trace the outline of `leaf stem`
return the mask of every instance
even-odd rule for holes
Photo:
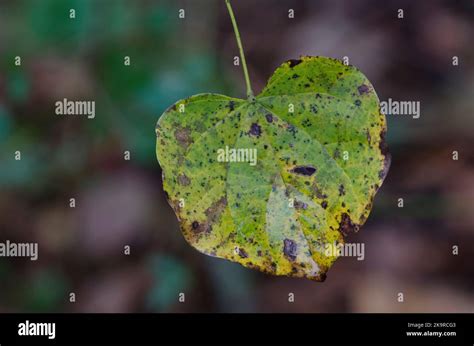
[[[254,102],[255,98],[252,90],[249,76],[245,57],[240,35],[236,21],[234,13],[229,0],[225,0],[227,7],[232,23],[236,39],[240,54],[243,68],[244,75],[246,83],[247,91],[247,99]]]

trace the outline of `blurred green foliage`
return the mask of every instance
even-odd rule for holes
[[[155,155],[155,124],[165,107],[181,98],[205,91],[229,92],[230,84],[218,61],[217,50],[212,48],[213,42],[204,43],[191,37],[186,43],[182,42],[183,32],[199,24],[190,19],[184,26],[178,17],[178,4],[171,1],[79,0],[24,0],[0,3],[0,87],[0,127],[0,187],[4,191],[3,198],[10,196],[12,203],[20,202],[32,208],[28,213],[33,213],[35,205],[48,204],[51,198],[67,200],[66,194],[77,191],[110,167],[111,161],[118,170],[123,159],[123,151],[129,150],[132,158],[127,167],[146,168],[159,173]],[[0,302],[10,297],[8,304],[29,311],[59,310],[60,302],[65,302],[65,288],[69,286],[71,277],[43,270],[23,282],[20,288],[0,296]],[[153,286],[147,298],[148,309],[159,311],[169,309],[176,300],[175,290],[187,288],[193,275],[184,264],[170,256],[157,255],[149,260],[150,271],[154,279]],[[92,100],[96,102],[96,118],[92,120],[62,117],[54,114],[54,103],[65,98],[76,100]],[[5,264],[0,269],[0,282],[11,273]],[[21,56],[21,66],[15,66],[15,56]],[[124,66],[125,55],[130,57],[131,66]],[[25,200],[16,200],[17,192],[25,194]],[[21,151],[21,160],[15,160],[15,151]],[[70,18],[70,9],[75,9],[75,18]],[[7,232],[0,237],[13,235]]]
[[[4,99],[0,99],[0,137],[2,144],[0,151],[0,185],[6,186],[17,185],[26,187],[47,180],[61,172],[52,172],[50,168],[70,170],[71,165],[64,165],[64,150],[58,155],[57,150],[69,142],[65,139],[52,138],[51,134],[61,134],[68,122],[76,121],[74,146],[83,154],[74,157],[74,168],[79,172],[87,171],[88,159],[97,148],[111,141],[118,145],[112,149],[118,157],[123,150],[131,150],[133,161],[142,166],[156,167],[154,126],[159,116],[168,105],[181,98],[205,91],[228,91],[229,85],[218,63],[218,57],[210,44],[203,45],[197,40],[187,42],[176,49],[183,27],[178,21],[177,6],[168,1],[140,1],[46,0],[42,1],[26,0],[1,5],[0,21],[4,23],[4,53],[0,59],[0,68],[5,79],[6,93]],[[79,69],[85,76],[86,90],[77,90],[76,99],[92,99],[96,101],[97,115],[93,121],[81,122],[74,119],[58,118],[54,113],[53,103],[62,98],[56,85],[42,85],[47,79],[37,77],[42,75],[66,79],[65,84],[77,89],[77,75],[68,74],[68,69]],[[66,71],[58,69],[42,71],[49,59],[65,65]],[[12,150],[22,150],[22,162],[13,162]],[[22,57],[22,66],[14,66],[15,55]],[[124,66],[124,56],[130,56],[131,66]],[[70,9],[75,9],[75,19],[70,18]],[[42,95],[42,102],[37,103],[37,93]],[[72,99],[75,95],[63,95]],[[49,94],[50,100],[44,100]]]
[[[191,282],[191,273],[186,266],[186,264],[171,256],[163,255],[152,255],[148,261],[148,267],[153,277],[153,281],[152,286],[147,295],[147,307],[153,311],[166,311],[178,303],[178,297],[177,292],[181,292],[185,293],[192,283]]]

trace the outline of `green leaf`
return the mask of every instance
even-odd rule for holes
[[[337,60],[324,57],[304,57],[284,63],[277,69],[260,95],[253,99],[245,100],[214,94],[200,94],[177,102],[162,115],[157,124],[157,157],[163,171],[163,185],[170,203],[178,218],[185,238],[195,248],[205,254],[230,260],[270,274],[300,277],[321,281],[338,255],[327,251],[337,244],[342,244],[348,234],[358,231],[369,215],[375,195],[387,173],[390,161],[385,142],[386,120],[380,110],[378,98],[372,85],[360,71]],[[256,148],[257,158],[255,166],[248,162],[219,162],[225,148],[232,149],[248,149],[249,154]]]

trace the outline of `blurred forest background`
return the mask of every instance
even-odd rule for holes
[[[255,92],[259,91],[281,62],[302,55],[349,56],[350,63],[360,68],[373,83],[381,99],[421,101],[421,119],[388,115],[388,139],[393,164],[365,227],[348,241],[365,243],[366,261],[340,257],[323,283],[264,275],[232,263],[201,255],[186,243],[161,188],[161,172],[155,156],[155,125],[161,113],[176,100],[205,91],[245,97],[242,69],[232,63],[238,52],[231,23],[223,0],[196,1],[52,0],[0,1],[0,241],[39,242],[39,260],[0,258],[0,312],[380,312],[474,312],[474,40],[474,1],[308,1],[233,0]],[[64,99],[96,101],[96,118],[54,115],[54,102]],[[186,304],[178,303],[177,293],[186,292]],[[22,161],[14,161],[14,151],[21,150]],[[185,20],[177,18],[180,7],[186,10]],[[396,302],[399,291],[405,294],[405,303]],[[452,161],[452,150],[459,151],[459,161]],[[124,245],[131,245],[131,256],[124,255]],[[452,245],[459,245],[459,256],[452,255]],[[76,303],[69,303],[69,292],[76,293]],[[288,303],[288,292],[295,293],[295,303]],[[22,58],[22,66],[14,66],[15,55]],[[288,19],[288,9],[295,9],[295,19]],[[76,19],[69,19],[69,9],[76,9]],[[124,56],[131,56],[131,66],[124,66]],[[459,66],[452,66],[452,56],[459,56]],[[404,198],[404,208],[397,208],[397,198]],[[131,161],[123,160],[126,149],[131,152]],[[76,198],[76,209],[68,206],[71,197]],[[404,9],[404,19],[397,18],[397,9]]]

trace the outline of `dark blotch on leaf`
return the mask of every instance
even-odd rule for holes
[[[294,204],[294,208],[297,209],[307,209],[308,205],[306,203],[299,201],[295,200]]]
[[[244,249],[238,248],[238,253],[241,258],[248,258],[248,254]]]
[[[288,60],[289,66],[291,68],[292,68],[297,65],[301,63],[303,61],[300,59],[290,59],[292,60]]]
[[[213,224],[219,220],[221,214],[224,210],[227,205],[227,201],[226,197],[222,197],[217,201],[213,203],[210,207],[206,209],[205,213],[207,217],[208,223]]]
[[[284,239],[284,244],[283,249],[284,255],[292,261],[293,261],[296,259],[297,253],[297,244],[292,240],[288,239]]]
[[[321,189],[318,188],[318,186],[316,186],[316,183],[313,187],[314,192],[317,198],[322,199],[328,198],[327,197],[327,195],[323,193]]]
[[[261,127],[256,123],[252,123],[251,127],[250,128],[250,132],[249,130],[250,135],[257,136],[258,138],[261,134]]]
[[[192,224],[192,228],[193,230],[197,230],[199,227],[199,223],[196,221],[195,220]]]
[[[385,135],[386,137],[386,131],[385,129],[380,133],[380,137],[379,148],[381,152],[384,157],[383,167],[382,168],[379,172],[379,179],[384,180],[387,174],[390,167],[391,161],[391,156],[388,150],[388,146],[386,142]]]
[[[296,137],[297,130],[296,127],[290,124],[289,126],[288,124],[287,131],[290,131],[288,132],[292,133],[293,137]]]
[[[327,201],[323,201],[321,204],[322,208],[325,209],[326,209],[328,205]]]
[[[190,180],[185,174],[181,174],[178,176],[178,180],[179,184],[186,186],[190,184]]]
[[[179,128],[174,132],[175,137],[179,144],[185,148],[186,148],[192,143],[191,132],[189,128]]]
[[[360,95],[368,93],[370,89],[369,88],[367,85],[363,84],[358,87],[358,91]]]
[[[359,100],[357,100],[354,102],[356,106],[360,106],[361,105],[361,101]]]
[[[273,117],[272,114],[268,113],[265,115],[267,121],[270,123],[274,122],[273,121]]]
[[[341,196],[345,195],[345,190],[344,185],[341,184],[339,187],[339,196]]]
[[[386,155],[388,152],[388,146],[386,142],[385,135],[386,137],[386,129],[383,129],[380,134],[380,137],[379,148],[382,154],[382,155]]]
[[[290,171],[290,172],[302,175],[309,176],[313,175],[316,171],[316,168],[309,166],[298,166],[294,168]]]
[[[357,232],[359,229],[359,225],[353,223],[350,217],[347,213],[343,213],[341,217],[341,220],[339,226],[339,231],[345,236]]]

